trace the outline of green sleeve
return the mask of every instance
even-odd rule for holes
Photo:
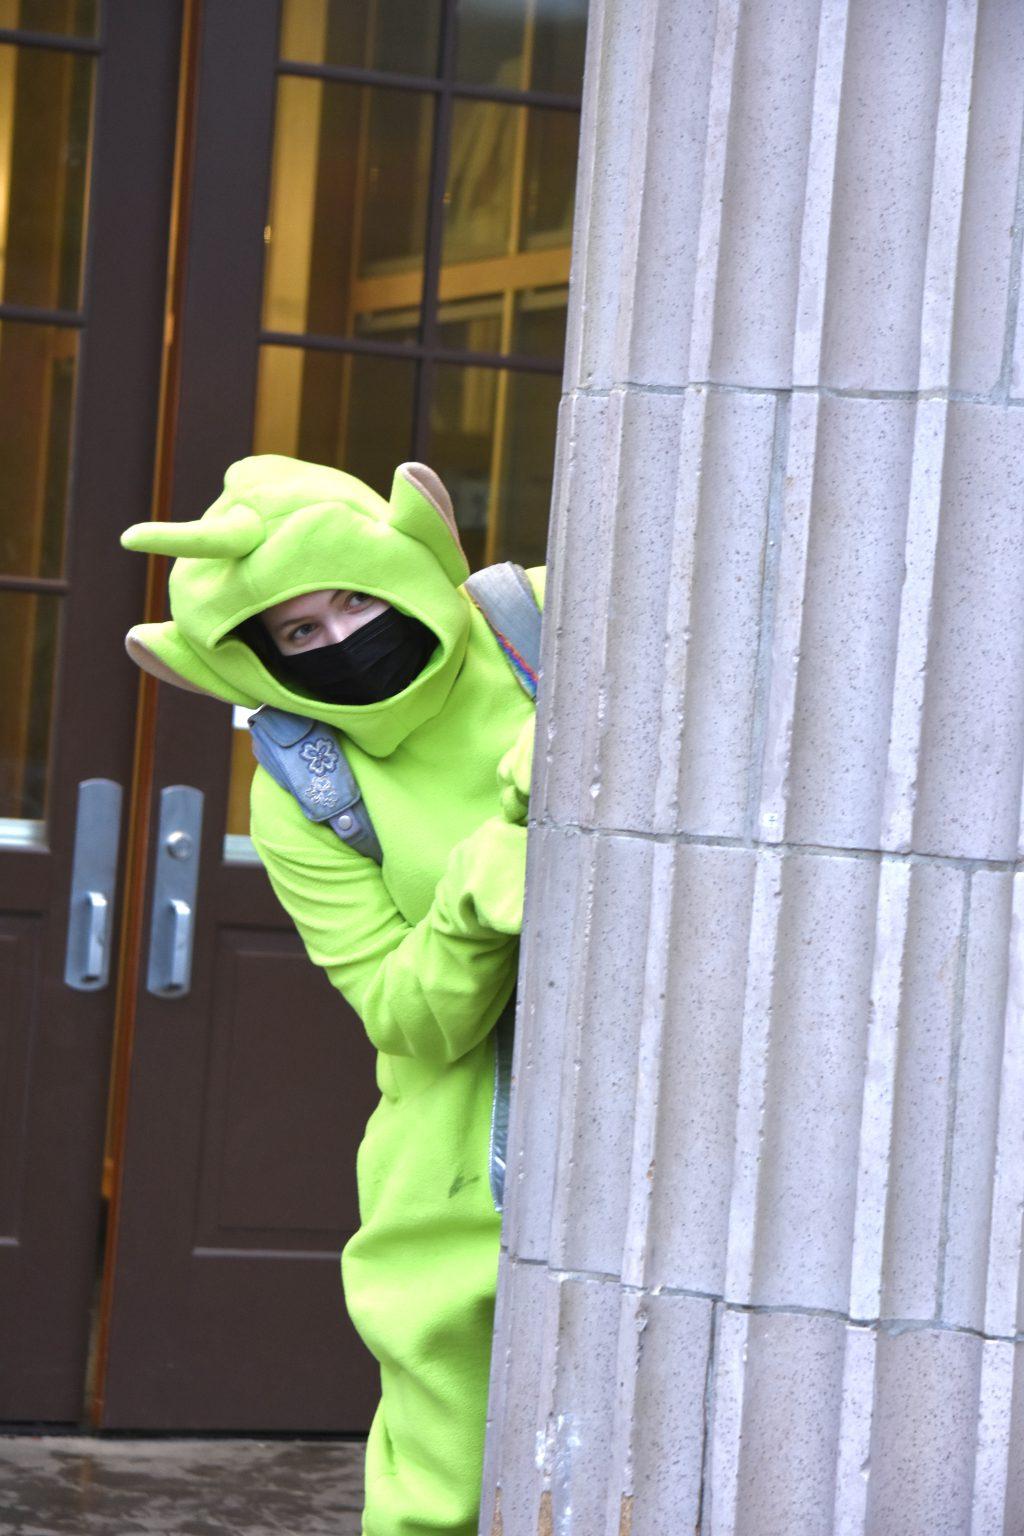
[[[485,822],[453,849],[429,910],[417,924],[408,924],[394,905],[377,864],[345,846],[329,828],[309,824],[285,792],[258,769],[253,788],[253,840],[277,896],[294,921],[313,962],[321,966],[361,1018],[372,1043],[383,1052],[438,1063],[453,1061],[475,1046],[492,1028],[515,981],[525,875],[526,830],[497,817]]]

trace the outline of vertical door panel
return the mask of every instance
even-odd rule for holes
[[[376,1397],[376,1370],[345,1318],[338,1253],[357,1223],[354,1153],[376,1096],[372,1055],[359,1021],[306,958],[259,865],[224,862],[233,731],[229,707],[161,685],[157,708],[150,872],[157,857],[157,799],[167,784],[193,785],[205,795],[191,989],[184,997],[153,997],[140,977],[121,1165],[102,1414],[104,1428],[196,1430],[358,1430],[366,1428]],[[172,515],[193,519],[218,495],[227,463],[251,450],[278,20],[275,4],[247,7],[243,26],[233,0],[208,0],[203,6],[179,397],[173,465]]]
[[[173,0],[106,0],[102,34],[53,47],[0,46],[0,154],[6,160],[11,190],[0,292],[0,639],[6,695],[0,690],[0,1392],[0,1420],[77,1422],[81,1417],[100,1212],[101,1166],[114,991],[79,992],[64,986],[65,941],[77,784],[90,776],[127,783],[131,770],[136,682],[123,660],[122,633],[141,608],[144,576],[118,552],[117,535],[124,522],[148,514],[159,381],[166,230],[173,153],[179,11]]]

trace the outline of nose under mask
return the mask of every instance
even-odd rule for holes
[[[242,636],[280,680],[323,702],[340,705],[377,704],[402,692],[423,670],[437,646],[437,636],[417,619],[390,607],[342,641],[290,655],[280,654],[257,617],[242,626]]]

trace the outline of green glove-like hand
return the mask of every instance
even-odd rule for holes
[[[513,825],[524,826],[527,819],[534,747],[535,717],[532,713],[522,728],[516,741],[500,761],[498,769],[498,780],[502,813],[506,820]]]
[[[525,882],[527,832],[525,827],[510,824],[496,815],[483,823],[453,850],[444,876],[437,889],[437,903],[449,910],[454,927],[468,935],[484,930],[501,935],[516,935],[521,933]]]

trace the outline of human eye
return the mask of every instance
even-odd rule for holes
[[[371,595],[363,592],[353,591],[348,594],[343,605],[347,611],[360,611],[376,601]]]
[[[309,622],[303,622],[287,632],[286,637],[290,643],[300,643],[309,638],[312,633],[314,633],[317,627],[315,623]]]

